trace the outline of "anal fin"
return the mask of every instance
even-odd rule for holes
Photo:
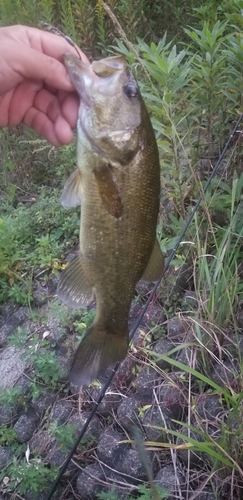
[[[80,253],[79,255],[72,260],[72,261],[60,275],[59,282],[57,290],[57,294],[58,298],[62,300],[65,304],[75,309],[83,308],[87,306],[91,301],[94,295],[93,288],[92,284],[88,280],[84,273],[82,266],[82,261]]]
[[[148,264],[141,278],[142,280],[147,281],[157,281],[162,275],[164,267],[164,257],[162,253],[158,242],[157,239],[156,239]]]

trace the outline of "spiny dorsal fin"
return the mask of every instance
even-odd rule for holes
[[[79,255],[72,260],[72,261],[60,275],[59,282],[57,290],[57,294],[58,298],[62,300],[65,304],[75,309],[83,308],[87,306],[91,301],[94,295],[93,291],[93,287],[85,275],[83,270],[82,265],[81,255]]]
[[[94,174],[98,190],[103,204],[106,209],[113,217],[117,218],[121,217],[123,209],[121,197],[117,183],[115,178],[113,175],[111,170],[108,165],[106,165],[94,170]]]
[[[69,208],[77,206],[81,204],[82,198],[82,175],[79,169],[76,169],[70,176],[65,184],[61,198],[61,203],[64,208]]]

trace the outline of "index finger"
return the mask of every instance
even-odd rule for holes
[[[26,30],[30,45],[33,49],[38,50],[49,56],[62,61],[62,57],[64,53],[68,51],[76,54],[76,50],[64,37],[48,32],[33,28],[28,27]],[[78,52],[81,58],[85,62],[89,62],[88,58],[85,55],[81,50],[77,47]]]

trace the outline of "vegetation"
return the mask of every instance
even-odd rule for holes
[[[166,254],[173,248],[189,214],[203,188],[237,118],[242,112],[243,45],[242,30],[243,0],[205,1],[157,1],[137,0],[133,2],[123,0],[107,2],[121,25],[114,24],[100,0],[48,0],[36,1],[0,0],[0,17],[2,25],[19,22],[37,26],[40,19],[52,24],[75,40],[90,55],[96,57],[117,52],[125,54],[138,80],[153,122],[161,158],[162,204],[158,228],[161,247]],[[163,430],[170,436],[171,447],[177,448],[172,438],[180,438],[191,451],[206,453],[210,464],[207,469],[209,479],[219,492],[223,484],[234,484],[228,495],[229,499],[240,498],[243,472],[242,441],[242,356],[238,340],[241,331],[237,319],[241,311],[243,294],[242,273],[242,192],[243,182],[241,136],[241,127],[234,138],[172,263],[175,269],[186,262],[192,269],[196,308],[181,312],[180,301],[168,305],[171,315],[177,313],[194,333],[189,345],[199,364],[189,366],[174,359],[171,353],[162,357],[180,373],[190,411],[185,432]],[[61,188],[75,164],[75,146],[69,146],[57,151],[28,131],[20,127],[16,130],[1,130],[0,147],[0,300],[3,305],[8,299],[33,308],[33,286],[39,272],[47,282],[62,269],[67,251],[78,244],[79,210],[64,211],[58,204]],[[55,476],[36,456],[29,462],[23,462],[23,447],[17,443],[14,432],[8,425],[0,430],[0,446],[10,445],[16,457],[1,475],[0,479],[9,476],[7,489],[21,495],[31,487],[34,495],[41,483],[44,489]],[[39,335],[38,331],[33,334],[19,330],[10,341],[14,346],[28,344],[28,358],[36,373],[32,386],[33,396],[45,385],[59,391],[62,387],[61,375],[53,355],[54,344]],[[195,393],[215,394],[224,402],[229,418],[220,420],[220,439],[213,439],[195,410]],[[236,384],[223,387],[210,378],[210,368],[213,363],[233,362],[231,350],[220,349],[219,344],[229,337],[234,339],[237,360],[235,372]],[[81,337],[91,320],[90,312],[85,312],[80,319],[65,310],[57,303],[52,305],[52,314],[60,319],[62,328],[66,327],[67,320]],[[62,438],[62,428],[53,423],[50,429],[65,450],[72,444],[73,428],[67,428],[66,438]],[[8,406],[18,398],[18,390],[5,391],[1,404]],[[152,490],[140,490],[140,498],[150,498]],[[143,352],[154,366],[155,355],[147,350]],[[169,444],[149,442],[147,446],[166,448]],[[185,348],[184,344],[175,349],[179,351]],[[116,498],[111,491],[110,498]]]

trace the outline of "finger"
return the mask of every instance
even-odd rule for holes
[[[35,129],[37,133],[45,137],[52,145],[59,146],[63,144],[67,144],[71,142],[73,138],[73,134],[71,126],[62,114],[62,105],[57,96],[56,96],[45,89],[41,89],[36,95],[33,101],[33,105],[26,113],[23,120],[24,124]]]
[[[77,53],[75,49],[64,37],[56,35],[52,33],[43,31],[35,28],[26,28],[29,41],[31,47],[39,51],[41,51],[45,54],[49,56],[57,59],[62,62],[63,53],[67,52],[71,52],[77,55]],[[85,54],[76,46],[81,58],[84,62],[89,63],[89,61]]]
[[[78,114],[79,104],[80,101],[78,96],[76,92],[71,93],[63,91],[59,91],[58,96],[58,98],[61,104],[62,110],[62,114],[66,120],[70,125],[70,126],[73,130],[76,126],[78,118]]]
[[[42,86],[41,83],[35,82],[25,81],[18,85],[13,92],[9,93],[11,96],[11,100],[9,104],[8,115],[8,123],[7,121],[8,126],[15,126],[22,122],[24,118],[26,112],[33,104],[36,95],[40,90]]]
[[[70,81],[65,68],[63,64],[57,60],[33,49],[27,48],[21,55],[21,59],[15,61],[15,71],[21,76],[21,80],[28,79],[32,79],[36,81],[43,81],[47,85],[55,88],[69,91],[73,89],[73,86]]]
[[[57,132],[56,129],[56,125],[45,114],[33,107],[31,107],[27,111],[23,121],[25,125],[35,130],[38,134],[44,138],[51,144],[56,147],[60,146],[64,144],[68,144],[73,139],[72,131],[70,127],[64,119],[57,121]]]
[[[79,101],[78,96],[74,93],[60,92],[57,96],[53,94],[46,89],[41,89],[35,97],[34,102],[34,107],[40,111],[46,114],[53,123],[57,124],[61,123],[64,127],[64,122],[67,122],[69,126],[69,129],[75,128],[77,122]],[[70,142],[69,137],[69,133],[67,140],[65,138],[67,127],[65,126],[65,133],[60,132],[60,136],[62,141],[66,144],[66,141]],[[58,131],[60,127],[57,125]]]

